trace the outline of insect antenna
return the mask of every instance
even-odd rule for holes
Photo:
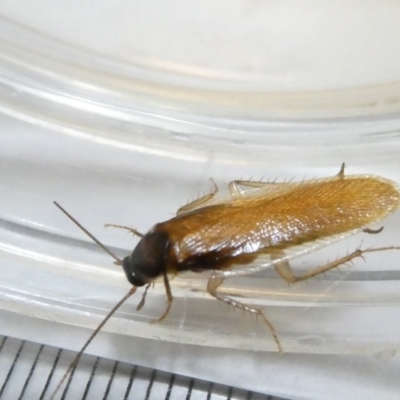
[[[106,323],[117,310],[130,296],[134,294],[137,289],[134,285],[129,291],[112,309],[102,321],[91,335],[87,340],[70,365],[50,397],[50,400],[54,400],[55,396],[67,378],[78,363],[82,355],[88,346],[94,338],[103,327]]]
[[[93,235],[85,228],[61,206],[55,201],[53,203],[72,221],[84,232],[98,245],[108,254],[113,258],[116,260],[116,264],[118,265],[122,265],[122,260],[118,257],[109,249],[103,244]]]
[[[55,389],[51,395],[50,400],[53,400],[58,392],[62,385],[78,363],[82,355],[91,342],[98,333],[117,310],[126,300],[136,292],[137,288],[138,287],[132,286],[128,293],[116,304],[101,322],[87,340],[73,360],[65,373]],[[85,228],[73,217],[61,206],[54,200],[54,204],[71,220],[84,232],[109,255],[116,260],[116,265],[122,265],[122,260],[118,257],[95,237]]]

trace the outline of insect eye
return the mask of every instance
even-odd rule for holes
[[[135,270],[134,265],[133,265],[131,256],[128,256],[123,259],[122,265],[127,278],[130,283],[134,286],[139,287],[144,286],[147,282],[143,277],[139,276]]]

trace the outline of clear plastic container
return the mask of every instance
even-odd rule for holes
[[[249,4],[204,3],[196,13],[180,1],[173,4],[117,2],[113,10],[71,3],[68,9],[42,9],[38,3],[21,6],[5,2],[0,8],[0,64],[1,160],[0,295],[3,333],[77,349],[91,330],[130,288],[122,271],[51,204],[55,199],[101,240],[123,257],[134,247],[137,240],[123,231],[102,228],[105,223],[123,224],[145,231],[157,222],[170,218],[178,207],[210,188],[211,176],[223,190],[224,183],[240,178],[302,179],[336,174],[343,160],[348,166],[347,173],[374,173],[400,182],[400,110],[399,57],[390,47],[398,43],[400,32],[394,28],[400,8],[394,5],[350,3],[363,17],[353,26],[350,10],[343,19],[345,36],[330,37],[322,23],[341,11],[334,5],[309,16],[294,8]],[[140,291],[122,307],[104,328],[109,342],[89,348],[91,352],[260,391],[301,398],[329,398],[329,390],[309,392],[312,385],[298,387],[289,377],[294,366],[303,368],[301,379],[320,387],[336,387],[335,375],[320,373],[322,363],[351,371],[358,383],[357,357],[368,357],[369,363],[396,354],[399,345],[400,253],[388,252],[374,255],[310,281],[288,286],[271,269],[255,275],[226,279],[221,291],[261,306],[279,334],[285,354],[276,356],[276,346],[263,322],[219,303],[204,294],[206,276],[191,273],[174,278],[171,283],[175,300],[168,318],[160,324],[148,324],[163,313],[166,301],[162,282],[149,291],[144,309],[137,313]],[[398,245],[399,213],[385,220],[383,234],[356,236],[293,263],[300,270],[326,262],[359,246]],[[307,42],[313,30],[301,30],[300,18],[318,22],[318,39]],[[381,26],[380,39],[388,45],[384,48],[371,39],[368,22]],[[371,380],[382,399],[390,390]],[[235,362],[245,370],[240,377],[233,371]],[[52,17],[47,25],[42,19],[51,12]],[[333,51],[320,52],[330,42]],[[294,22],[290,30],[282,21]],[[355,387],[348,381],[347,394]],[[336,357],[348,357],[341,364]]]

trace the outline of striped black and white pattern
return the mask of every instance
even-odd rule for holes
[[[128,399],[143,400],[281,400],[275,397],[263,395],[210,382],[195,379],[88,355],[83,355],[78,366],[69,382],[57,395],[57,399],[70,400]],[[0,400],[47,400],[76,353],[69,351],[3,336],[0,336]]]

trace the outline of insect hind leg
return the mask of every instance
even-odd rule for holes
[[[338,174],[336,176],[339,178],[344,178],[345,176],[345,164],[344,161],[341,165],[341,167]]]
[[[273,182],[275,181],[267,182],[258,181],[244,180],[233,180],[228,185],[228,189],[230,193],[231,197],[235,198],[239,197],[243,195],[243,191],[241,187],[256,189],[263,189],[267,188],[276,189],[279,185],[279,187],[286,186],[292,184],[289,182]]]
[[[251,313],[261,317],[270,330],[280,353],[284,353],[283,352],[281,344],[274,327],[271,323],[266,317],[261,309],[246,304],[235,300],[227,296],[222,295],[217,293],[217,290],[225,278],[213,276],[208,280],[207,288],[207,292],[216,299],[224,302],[235,307]]]
[[[280,276],[289,283],[294,283],[306,280],[311,278],[317,275],[324,273],[341,265],[351,261],[356,258],[359,257],[363,258],[363,255],[367,253],[378,252],[390,250],[400,250],[400,247],[396,246],[389,246],[387,247],[371,248],[365,249],[357,248],[355,251],[337,259],[312,269],[300,275],[295,275],[295,274],[287,261],[284,261],[275,265],[275,269]],[[277,254],[273,256],[277,260]]]
[[[187,204],[181,207],[177,210],[176,215],[180,215],[194,210],[205,206],[210,202],[218,191],[218,187],[213,179],[211,177],[210,181],[212,182],[213,186],[210,192],[211,193],[205,194],[207,195],[202,196],[195,200],[190,202]]]
[[[374,229],[367,228],[363,229],[364,234],[365,233],[372,234],[377,234],[381,232],[382,232],[383,228],[384,229],[383,225],[381,228],[377,229],[374,230]]]

